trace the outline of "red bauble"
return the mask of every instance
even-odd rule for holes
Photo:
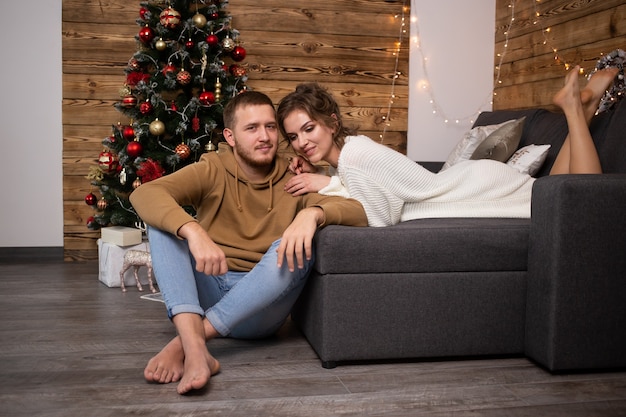
[[[148,43],[152,41],[155,35],[153,29],[148,26],[144,26],[146,27],[141,28],[139,32],[139,37],[141,41],[147,44]]]
[[[195,45],[192,39],[188,39],[185,43],[185,48],[189,50],[193,49],[193,48]]]
[[[183,143],[182,143],[178,145],[177,145],[175,149],[176,154],[178,154],[180,158],[184,160],[190,156],[191,152],[189,146]]]
[[[133,128],[131,128],[133,127],[128,125],[123,127],[122,132],[123,137],[127,140],[133,140],[135,136],[135,133]]]
[[[126,152],[131,158],[135,158],[141,155],[143,149],[141,144],[137,141],[131,141],[133,142],[129,142],[126,148]]]
[[[96,205],[97,203],[97,198],[94,194],[90,192],[85,198],[85,203],[90,206]]]
[[[146,14],[148,11],[145,7],[141,7],[139,12],[140,18],[144,20],[146,19]]]
[[[211,13],[208,16],[210,20],[217,20],[219,17],[219,12],[215,11]]]
[[[126,108],[132,108],[136,106],[137,104],[137,98],[131,94],[132,95],[127,95],[123,97],[122,102],[122,106]]]
[[[185,70],[181,70],[177,75],[176,78],[178,83],[184,86],[185,85],[187,85],[191,82],[192,78],[192,74]]]
[[[228,70],[234,76],[239,78],[245,76],[246,72],[245,68],[244,68],[239,65],[235,64],[231,64]]]
[[[142,114],[146,115],[150,114],[153,110],[153,107],[151,103],[147,100],[143,102],[140,105],[139,109]]]
[[[206,37],[206,41],[209,46],[212,47],[217,46],[219,43],[219,37],[216,35],[212,33]]]
[[[167,64],[167,65],[163,67],[162,71],[163,75],[167,75],[169,73],[175,73],[176,71],[176,67],[170,63]]]
[[[108,174],[112,173],[116,171],[118,166],[118,160],[117,155],[109,151],[104,151],[100,153],[98,160],[98,164],[102,171]]]
[[[231,56],[234,61],[239,62],[245,59],[246,55],[246,51],[243,47],[239,46],[237,46],[231,51]]]
[[[174,29],[179,26],[181,19],[181,14],[173,8],[169,7],[165,9],[160,13],[160,24],[169,29]]]
[[[214,103],[215,101],[215,96],[213,92],[207,91],[203,91],[199,96],[199,100],[201,104],[205,105],[209,105]]]
[[[86,222],[86,226],[91,229],[95,227],[95,220],[94,216],[89,216]]]

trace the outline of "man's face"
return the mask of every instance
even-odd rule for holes
[[[237,160],[240,165],[246,165],[252,169],[267,168],[271,166],[277,151],[278,141],[278,134],[277,123],[273,107],[266,105],[248,105],[237,109],[235,116],[235,125],[233,129],[224,129],[224,135],[226,140],[233,148],[234,153]]]

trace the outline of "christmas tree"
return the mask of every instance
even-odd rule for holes
[[[102,141],[103,149],[87,177],[95,188],[84,199],[97,212],[87,220],[87,227],[94,230],[111,225],[140,227],[141,221],[127,198],[133,190],[142,184],[173,172],[199,159],[202,153],[216,150],[223,127],[222,114],[223,108],[230,98],[245,90],[246,70],[239,64],[245,57],[246,51],[239,43],[239,33],[231,25],[231,16],[226,12],[227,0],[181,0],[141,2],[138,20],[137,49],[125,67],[126,79],[120,91],[120,101],[114,105],[129,120],[128,124],[118,123],[112,127],[112,134]]]

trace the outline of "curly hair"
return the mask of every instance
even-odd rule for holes
[[[341,149],[343,147],[345,136],[354,135],[357,130],[344,126],[339,107],[332,95],[323,87],[318,84],[314,83],[307,83],[299,84],[294,91],[283,98],[279,104],[277,111],[277,118],[280,130],[283,137],[288,138],[283,126],[285,118],[294,111],[299,110],[304,111],[312,119],[325,125],[330,128],[335,128],[335,133],[333,139],[334,143]]]

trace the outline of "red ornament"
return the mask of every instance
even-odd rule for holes
[[[229,72],[234,76],[240,78],[246,75],[246,69],[241,66],[237,64],[231,64],[229,68]]]
[[[126,148],[126,152],[131,158],[135,158],[141,155],[143,149],[141,143],[137,141],[131,141],[133,142],[129,142]]]
[[[189,50],[193,49],[193,48],[195,45],[192,39],[190,37],[185,43],[185,48]]]
[[[243,47],[239,46],[237,46],[232,50],[231,55],[232,59],[236,61],[237,62],[239,62],[245,59],[246,55],[246,51]]]
[[[210,20],[217,20],[219,17],[219,12],[215,11],[211,13],[210,12],[209,16],[208,16]]]
[[[179,26],[181,19],[181,14],[173,8],[169,7],[165,9],[160,13],[160,24],[169,29],[174,29]]]
[[[128,126],[124,126],[122,130],[122,134],[125,139],[130,141],[134,139],[135,135],[134,128],[133,130],[132,126],[126,125]]]
[[[182,143],[178,145],[177,145],[175,149],[176,154],[179,155],[180,158],[184,160],[187,159],[190,155],[191,151],[188,145]]]
[[[200,129],[200,119],[198,116],[194,116],[192,119],[192,129],[196,134]]]
[[[112,173],[116,171],[119,163],[117,156],[113,153],[109,151],[104,151],[100,153],[98,160],[98,164],[102,171],[108,174]]]
[[[206,41],[207,43],[210,47],[214,47],[218,45],[219,43],[219,37],[216,35],[212,33],[206,37]]]
[[[146,19],[146,14],[148,11],[145,7],[141,7],[139,12],[140,18],[144,20]]]
[[[97,203],[97,198],[94,194],[90,192],[85,198],[85,203],[90,206],[96,205]]]
[[[207,91],[203,91],[199,96],[199,100],[201,104],[206,105],[210,105],[214,103],[215,101],[215,96],[213,92]]]
[[[132,95],[126,95],[122,100],[122,106],[126,108],[132,108],[136,106],[137,104],[137,98],[131,94]]]
[[[91,229],[95,228],[96,224],[94,216],[89,216],[86,222],[86,226],[90,229]]]
[[[187,85],[191,82],[192,78],[191,73],[185,70],[181,70],[177,75],[176,78],[178,83],[182,85]]]
[[[104,197],[103,197],[98,201],[97,205],[98,209],[102,211],[106,209],[108,205],[108,203]]]
[[[139,37],[142,42],[147,44],[148,43],[152,41],[155,35],[153,29],[148,26],[144,26],[146,27],[141,28],[139,32]]]
[[[169,73],[175,73],[176,71],[176,67],[170,63],[168,63],[162,70],[163,75],[167,75]]]
[[[177,107],[177,106],[174,100],[173,99],[170,106],[170,110],[176,112],[178,110]]]
[[[140,105],[139,109],[142,114],[146,115],[150,114],[153,110],[153,107],[149,100],[143,101]]]

